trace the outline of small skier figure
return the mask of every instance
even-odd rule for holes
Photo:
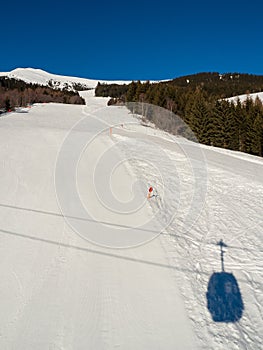
[[[150,188],[149,186],[147,197],[147,199],[149,199],[153,197],[157,197],[158,195],[157,196],[157,191],[151,186]]]

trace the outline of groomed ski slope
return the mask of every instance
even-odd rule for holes
[[[263,167],[262,159],[238,153],[197,145],[178,137],[172,137],[161,131],[140,125],[140,121],[124,107],[106,107],[107,100],[93,97],[91,92],[82,92],[87,102],[86,107],[55,104],[34,105],[27,114],[11,113],[0,119],[1,165],[0,194],[0,272],[1,276],[0,303],[1,310],[0,331],[0,349],[217,349],[261,349],[263,341],[262,223]],[[238,283],[244,307],[242,316],[235,322],[214,322],[208,309],[206,296],[210,277],[215,272],[221,272],[220,248],[216,243],[221,239],[225,242],[224,267],[226,272],[232,272]],[[153,185],[159,196],[146,200],[148,185]],[[76,207],[74,187],[82,204],[78,212]]]

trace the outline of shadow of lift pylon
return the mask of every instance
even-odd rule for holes
[[[220,246],[221,256],[221,268],[223,273],[225,271],[224,266],[224,256],[225,250],[224,252],[223,247],[227,247],[227,246],[223,241],[222,239],[216,244]]]

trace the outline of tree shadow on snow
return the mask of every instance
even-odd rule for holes
[[[218,243],[221,249],[221,256],[222,272],[217,272],[213,273],[209,280],[208,287],[206,295],[207,299],[207,306],[210,313],[212,317],[213,321],[218,322],[233,323],[238,321],[242,318],[244,306],[241,293],[239,288],[238,283],[235,277],[232,273],[225,272],[224,267],[224,260],[223,256],[225,252],[222,247],[226,247],[222,240]]]

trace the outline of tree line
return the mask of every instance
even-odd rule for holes
[[[176,116],[180,117],[193,132],[200,143],[248,153],[259,156],[263,156],[263,106],[261,100],[248,98],[242,104],[240,100],[230,101],[226,98],[240,94],[263,91],[263,76],[257,76],[245,74],[231,74],[221,75],[217,73],[201,73],[196,75],[176,79],[167,82],[155,83],[137,81],[122,86],[98,84],[96,91],[96,96],[112,96],[109,104],[120,103],[138,102],[156,105],[164,108],[171,112],[170,114],[165,113],[154,117],[154,122],[156,126],[174,134],[180,133],[187,137],[187,128],[178,130]],[[151,120],[149,112],[146,117]]]
[[[85,104],[84,99],[80,97],[78,93],[72,91],[53,89],[47,86],[41,86],[37,84],[33,84],[11,78],[4,77],[0,77],[0,109],[5,110],[11,110],[17,107],[27,106],[29,104],[54,102],[58,103],[75,104]]]

